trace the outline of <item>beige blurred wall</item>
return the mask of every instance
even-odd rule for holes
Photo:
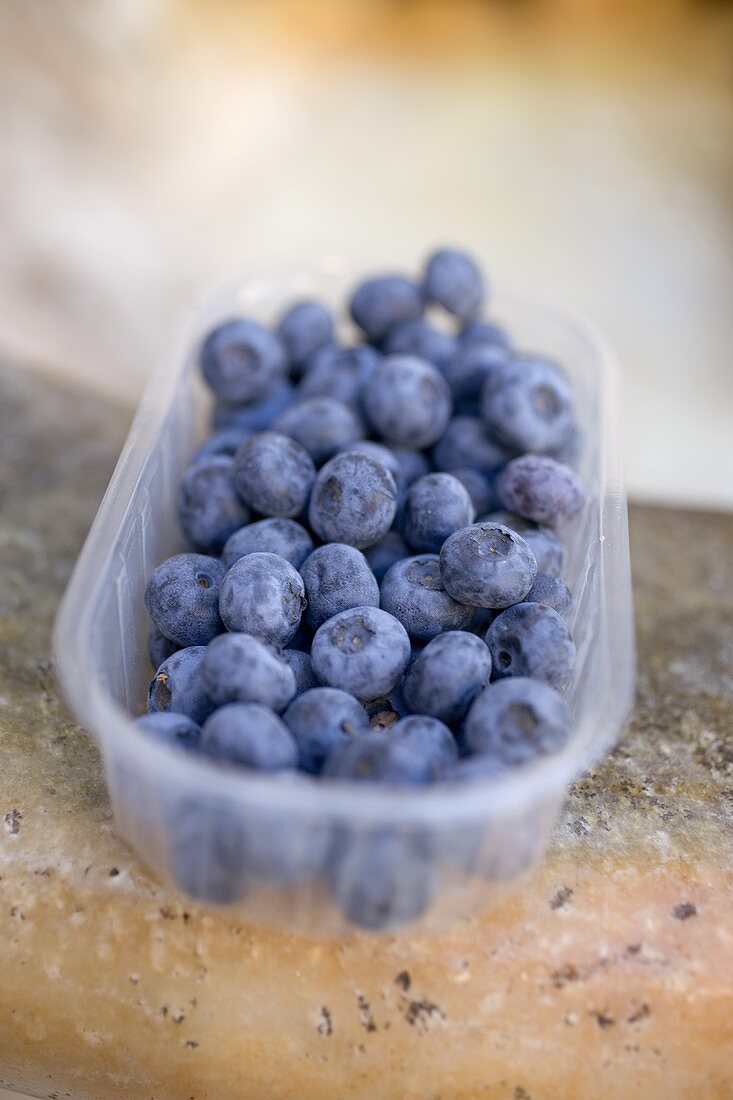
[[[495,278],[542,287],[593,314],[617,348],[622,374],[629,487],[637,497],[733,506],[733,374],[731,366],[733,262],[733,119],[731,7],[715,3],[585,4],[580,2],[404,3],[323,0],[246,3],[113,0],[102,2],[0,0],[0,350],[67,373],[133,402],[189,303],[200,291],[245,267],[253,256],[331,249],[413,264],[436,241],[461,241],[488,256]]]

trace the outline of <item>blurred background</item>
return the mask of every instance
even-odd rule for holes
[[[208,287],[246,267],[253,257],[319,250],[384,256],[386,262],[415,265],[436,242],[464,244],[489,258],[493,277],[542,289],[590,312],[612,340],[622,371],[628,480],[635,498],[731,507],[733,498],[733,4],[708,0],[184,0],[0,0],[0,357],[64,373],[132,404],[192,300]]]

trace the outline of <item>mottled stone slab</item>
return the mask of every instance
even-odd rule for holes
[[[466,921],[438,936],[354,937],[324,943],[246,925],[232,916],[196,908],[158,884],[115,836],[95,744],[69,719],[50,668],[49,630],[58,598],[103,490],[126,427],[128,413],[32,375],[2,370],[0,382],[0,1080],[37,1096],[171,1100],[374,1100],[672,1100],[690,1097],[718,1100],[733,1097],[733,691],[733,516],[632,508],[631,523],[640,666],[638,704],[622,742],[610,758],[576,783],[565,804],[548,856],[524,888],[479,919]]]

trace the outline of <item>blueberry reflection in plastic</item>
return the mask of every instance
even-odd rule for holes
[[[217,803],[205,803],[202,799],[184,798],[175,802],[168,812],[169,857],[172,876],[177,886],[193,899],[210,904],[225,905],[237,902],[247,894],[249,885],[244,856],[244,834],[241,822],[232,811]]]
[[[243,857],[248,881],[265,886],[284,887],[312,880],[324,873],[329,846],[330,830],[325,822],[289,819],[281,813],[270,810],[252,808],[244,826]]]
[[[367,832],[339,830],[329,862],[328,872],[331,889],[335,900],[347,920],[361,928],[373,931],[396,929],[413,922],[423,914],[432,901],[436,886],[436,869],[431,840],[425,831],[413,829],[400,830],[384,827]]]

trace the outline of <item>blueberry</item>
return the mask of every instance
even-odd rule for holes
[[[241,822],[231,810],[205,804],[200,799],[186,798],[175,801],[167,812],[167,832],[169,839],[169,855],[173,879],[178,887],[197,901],[221,905],[231,904],[242,899],[248,891],[249,885],[244,864],[244,830]]]
[[[239,559],[227,572],[221,585],[219,605],[221,617],[227,629],[251,634],[272,645],[285,646],[294,636],[306,605],[305,590],[300,574],[282,557],[269,553],[253,553]]]
[[[428,474],[414,482],[407,492],[403,509],[401,527],[404,538],[414,552],[438,552],[446,538],[454,532],[473,523],[475,512],[469,493],[459,480],[446,472]]]
[[[576,423],[565,442],[559,447],[554,449],[550,452],[550,456],[559,462],[572,468],[577,470],[581,458],[583,453],[584,445],[583,435]]]
[[[206,694],[200,672],[200,666],[206,650],[205,646],[191,646],[180,650],[167,659],[158,669],[149,687],[147,703],[148,714],[171,713],[184,715],[199,725],[207,719],[214,709],[214,704]]]
[[[250,513],[234,485],[234,461],[229,456],[217,455],[200,459],[188,468],[182,479],[178,500],[178,515],[182,531],[196,548],[208,553],[219,553],[227,539],[235,530],[249,522]]]
[[[328,687],[316,687],[298,696],[288,707],[283,717],[298,747],[300,769],[312,774],[319,774],[324,762],[336,744],[356,738],[369,731],[369,722],[365,710],[356,698],[344,691]]]
[[[214,639],[208,646],[201,665],[201,676],[205,690],[217,707],[236,702],[258,703],[277,712],[284,710],[296,693],[296,685],[294,673],[272,648],[253,636],[241,633],[225,633]]]
[[[309,653],[297,649],[289,648],[281,651],[281,658],[292,670],[295,680],[297,693],[301,694],[320,685],[313,669],[311,658]]]
[[[223,456],[232,458],[239,447],[249,435],[249,430],[236,427],[229,427],[217,431],[202,443],[196,450],[192,456],[190,465],[194,465],[197,461],[214,456]]]
[[[450,471],[453,477],[460,481],[469,494],[476,515],[481,515],[490,511],[498,502],[495,486],[495,479],[470,468],[457,468]]]
[[[451,420],[441,438],[433,450],[433,460],[437,469],[449,472],[454,469],[469,467],[487,475],[493,474],[508,461],[510,454],[490,437],[484,424],[476,417],[458,415]]]
[[[201,727],[186,715],[169,711],[165,712],[150,713],[136,719],[135,725],[157,740],[188,750],[198,749],[201,735]]]
[[[564,615],[569,611],[572,604],[572,596],[567,586],[558,577],[542,572],[538,572],[533,585],[526,597],[526,601],[543,604],[551,608],[559,614]]]
[[[537,564],[533,554],[520,535],[499,524],[481,523],[457,531],[446,540],[440,552],[440,567],[446,590],[455,600],[476,607],[501,608],[516,603],[524,598],[532,586],[537,570]]]
[[[351,315],[356,324],[365,332],[371,343],[380,343],[395,325],[420,318],[423,310],[423,302],[421,292],[414,282],[400,275],[385,275],[368,279],[360,284],[353,293],[349,305]]]
[[[406,702],[412,711],[433,716],[451,725],[463,718],[474,699],[488,684],[491,672],[491,656],[486,644],[479,638],[463,631],[448,631],[430,641],[409,668],[405,678],[403,689]]]
[[[485,386],[487,378],[492,377],[506,364],[508,356],[507,350],[497,345],[480,345],[459,350],[446,369],[445,376],[451,390],[456,411],[473,415],[478,414],[481,396]]]
[[[285,351],[280,341],[261,324],[247,319],[236,319],[222,323],[207,336],[200,350],[200,362],[205,380],[218,397],[231,402],[252,402],[262,398],[273,384],[284,376],[286,368]]]
[[[227,540],[222,553],[223,562],[228,570],[237,560],[251,553],[272,553],[283,557],[298,570],[313,548],[313,541],[305,528],[293,519],[285,518],[269,518],[247,525],[236,532]]]
[[[277,327],[277,334],[287,353],[293,367],[297,369],[303,366],[310,357],[333,340],[334,326],[332,315],[328,308],[316,301],[305,300],[297,303],[289,308],[282,317]]]
[[[396,530],[389,530],[381,540],[365,550],[365,557],[377,581],[381,582],[388,569],[398,561],[405,557],[409,556],[410,551],[402,538]]]
[[[395,517],[397,506],[397,492],[394,478],[386,468],[366,455],[352,452],[346,452],[336,456],[323,466],[317,476],[311,496],[309,511],[310,526],[321,540],[345,543],[361,549],[379,541],[389,529]]]
[[[555,527],[572,519],[580,512],[585,502],[586,496],[581,480],[573,470],[548,457],[529,454],[512,460],[503,470],[497,484],[498,494],[503,507],[523,517],[551,527]]]
[[[295,439],[308,451],[315,464],[319,466],[342,448],[363,438],[365,434],[364,425],[354,410],[341,402],[330,397],[312,397],[297,401],[276,418],[273,427],[278,431]]]
[[[430,446],[442,436],[449,422],[452,406],[449,388],[441,373],[430,362],[413,356],[391,355],[385,357],[373,370],[362,395],[362,403],[368,419],[374,429],[388,443],[418,449]]]
[[[201,749],[211,757],[251,768],[260,771],[277,771],[295,768],[297,764],[297,746],[285,723],[267,707],[254,703],[231,703],[216,710],[202,727]]]
[[[176,643],[167,638],[156,626],[152,626],[148,634],[148,653],[151,664],[155,670],[170,656],[177,651],[181,647]]]
[[[218,607],[220,586],[225,574],[224,565],[217,559],[206,555],[187,553],[168,558],[154,570],[145,591],[145,603],[155,626],[168,638],[180,646],[205,645],[222,630]]]
[[[533,522],[506,511],[494,511],[484,517],[486,521],[500,523],[519,533],[530,547],[538,563],[538,571],[553,576],[559,576],[564,567],[566,554],[563,544],[557,535],[547,527],[537,525]]]
[[[454,336],[432,325],[423,318],[414,320],[399,324],[391,329],[384,343],[384,351],[389,354],[405,354],[427,360],[443,372],[457,351],[457,342]]]
[[[275,418],[295,400],[296,392],[291,384],[283,379],[276,382],[261,399],[246,404],[218,401],[213,412],[212,425],[215,430],[235,429],[246,433],[265,430],[271,427]]]
[[[361,737],[340,741],[331,749],[323,768],[323,774],[326,778],[370,783],[419,786],[429,783],[436,777],[436,768],[429,754],[423,751],[420,743],[411,743],[407,737],[399,739],[393,735],[393,731],[387,733],[372,731]]]
[[[252,436],[239,447],[234,460],[234,483],[242,499],[260,514],[270,517],[293,517],[301,514],[307,505],[316,471],[309,453],[300,443],[276,431],[266,431]]]
[[[407,745],[429,765],[432,778],[437,779],[442,777],[446,770],[457,760],[458,754],[455,738],[446,725],[435,717],[422,714],[413,714],[402,719],[391,728],[390,734],[393,741],[403,746]]]
[[[395,447],[390,449],[397,460],[399,471],[395,479],[399,491],[405,490],[415,481],[432,470],[430,461],[424,453],[407,448]]]
[[[532,452],[541,453],[553,451],[566,443],[574,430],[575,418],[573,393],[563,371],[552,361],[526,357],[515,359],[487,375],[481,398],[481,413],[491,436],[514,453]]]
[[[457,760],[446,772],[444,778],[448,781],[454,781],[466,782],[497,778],[507,773],[508,767],[490,755],[468,755]],[[478,855],[478,848],[483,835],[483,829],[472,853],[472,863]]]
[[[424,295],[428,301],[438,303],[451,313],[463,319],[471,318],[483,303],[486,295],[486,287],[482,273],[473,258],[464,251],[451,248],[435,251],[427,261],[423,284]]]
[[[489,757],[499,765],[511,767],[524,764],[540,756],[555,752],[564,746],[571,731],[571,718],[564,700],[553,688],[538,680],[517,677],[504,680],[492,685],[479,695],[469,711],[466,723],[466,736],[471,753]]]
[[[360,393],[372,370],[381,358],[380,353],[368,345],[359,345],[351,347],[339,347],[331,345],[321,349],[308,363],[306,372],[298,391],[301,398],[326,396],[334,398],[346,405],[358,408],[360,403]]]
[[[462,348],[466,348],[482,346],[498,346],[509,350],[510,344],[506,331],[500,326],[490,322],[471,318],[463,327],[459,336],[459,342]]]
[[[411,637],[419,639],[430,639],[443,632],[467,628],[472,616],[472,608],[456,601],[445,591],[438,555],[424,554],[402,560],[391,567],[383,579],[381,586],[381,607],[401,623]]]
[[[575,647],[567,627],[557,612],[545,604],[523,602],[509,608],[498,615],[489,628],[486,638],[492,657],[493,677],[497,680],[510,677],[531,677],[545,682],[558,689],[567,684],[575,662]]]
[[[433,853],[428,834],[421,830],[380,828],[368,831],[341,832],[329,862],[329,881],[334,898],[347,919],[359,927],[372,931],[384,931],[400,927],[417,919],[428,907],[435,891],[436,877]]]
[[[408,635],[399,621],[384,611],[373,607],[361,607],[339,613],[321,626],[314,637],[311,653],[314,670],[323,684],[344,689],[362,700],[373,699],[390,691],[398,682],[409,662],[411,650]]]
[[[352,546],[338,543],[330,543],[314,550],[302,565],[300,571],[305,587],[308,604],[307,615],[309,624],[314,630],[337,613],[359,606],[379,607],[379,586],[363,554]]]
[[[352,443],[341,449],[340,453],[351,453],[364,455],[372,459],[390,471],[399,489],[399,480],[402,475],[402,467],[400,461],[394,451],[386,445],[369,440],[363,440],[356,443]]]

